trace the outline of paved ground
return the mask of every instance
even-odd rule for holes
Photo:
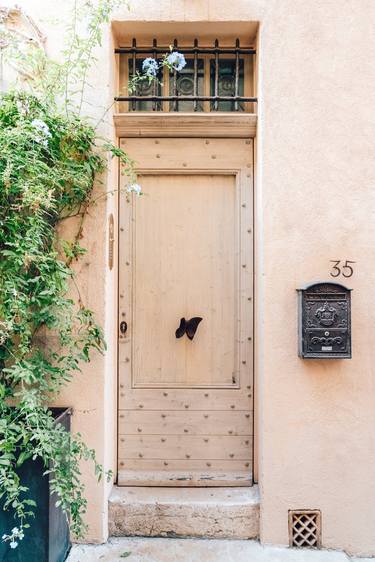
[[[68,558],[67,562],[120,562],[124,561],[131,562],[350,562],[374,562],[375,559],[363,558],[359,559],[351,558],[342,552],[334,551],[318,551],[302,549],[292,549],[273,547],[263,547],[256,541],[234,540],[173,539],[161,538],[114,538],[104,545],[75,545]]]

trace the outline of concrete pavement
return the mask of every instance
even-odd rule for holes
[[[154,538],[137,538],[112,538],[105,545],[74,545],[68,558],[67,562],[120,562],[124,561],[131,562],[370,562],[375,560],[368,558],[353,558],[340,551],[300,549],[292,549],[270,546],[261,546],[258,541],[248,540],[233,540]]]

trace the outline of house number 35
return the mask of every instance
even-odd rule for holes
[[[357,263],[354,261],[346,260],[345,262],[341,260],[329,260],[334,264],[330,273],[331,277],[338,277],[341,275],[344,277],[348,278],[352,276],[354,272],[353,267],[349,264],[353,264]]]

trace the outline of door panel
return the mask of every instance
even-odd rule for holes
[[[233,389],[229,390],[224,389],[217,393],[206,392],[202,393],[195,390],[186,389],[182,392],[178,389],[169,389],[168,392],[156,389],[151,393],[146,393],[142,390],[133,389],[131,393],[124,390],[125,385],[122,381],[120,390],[119,403],[120,410],[137,410],[141,411],[146,410],[166,411],[171,410],[184,410],[187,404],[194,404],[194,410],[214,411],[219,410],[229,411],[234,410],[252,410],[253,402],[251,388],[247,388],[247,393],[240,392],[233,394]]]
[[[174,435],[162,440],[159,435],[147,435],[143,436],[135,435],[127,437],[126,445],[119,447],[122,458],[127,459],[139,459],[139,450],[144,449],[143,459],[155,459],[162,453],[163,457],[175,460],[180,460],[193,458],[196,460],[205,460],[208,458],[212,460],[222,460],[223,452],[228,456],[228,460],[234,459],[239,460],[247,460],[251,454],[250,439],[242,437],[212,436],[206,438],[202,436]]]
[[[252,483],[252,270],[252,141],[241,139],[128,139],[120,144],[139,165],[139,181],[145,194],[141,197],[122,195],[120,209],[119,320],[128,323],[126,334],[119,334],[119,485],[248,485]],[[192,341],[185,334],[177,339],[175,333],[181,318],[202,317]]]
[[[237,305],[238,235],[235,227],[236,191],[235,177],[228,175],[160,175],[144,175],[141,182],[146,196],[135,201],[135,237],[134,248],[135,258],[133,285],[135,307],[133,317],[133,387],[231,387],[238,374],[237,334]],[[193,317],[203,317],[191,342],[186,336],[176,339],[175,333],[182,317],[189,319]]]
[[[188,408],[178,411],[164,411],[155,413],[154,411],[124,411],[119,421],[119,426],[120,434],[137,435],[137,434],[160,435],[226,435],[235,436],[240,435],[245,436],[251,434],[251,425],[250,412],[234,411],[227,411],[224,417],[223,411],[193,411]]]

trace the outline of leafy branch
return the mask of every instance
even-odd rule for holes
[[[15,89],[0,96],[0,499],[3,509],[12,510],[17,526],[1,538],[14,549],[33,520],[35,504],[17,471],[29,458],[42,460],[45,475],[50,474],[51,493],[57,493],[58,504],[70,517],[71,530],[78,536],[83,536],[86,526],[83,520],[87,507],[81,476],[81,460],[92,461],[98,480],[104,476],[104,470],[96,461],[95,452],[86,445],[79,434],[72,435],[54,420],[49,405],[54,397],[80,370],[81,363],[90,361],[93,352],[103,353],[105,349],[103,334],[92,313],[83,303],[74,275],[73,264],[86,253],[81,243],[85,218],[90,209],[105,193],[93,196],[98,177],[106,170],[108,158],[119,158],[131,183],[135,181],[133,163],[124,152],[110,142],[99,137],[95,128],[80,115],[89,67],[93,62],[92,51],[101,44],[103,24],[108,23],[112,9],[122,3],[118,0],[100,0],[95,4],[76,0],[61,63],[50,59],[38,42],[23,49],[24,37],[9,30],[4,26],[0,27],[0,39],[5,60],[18,70],[20,78]],[[73,234],[67,239],[61,238],[58,227],[65,218],[74,216],[78,218]],[[78,299],[73,299],[68,292],[72,282],[77,287]],[[77,28],[86,30],[79,36]]]

